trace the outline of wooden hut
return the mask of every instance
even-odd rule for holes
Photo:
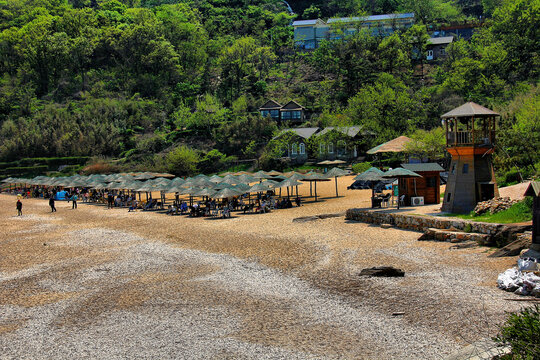
[[[405,205],[438,204],[440,203],[440,172],[445,171],[438,163],[412,163],[410,164],[402,164],[401,166],[405,169],[412,171],[422,176],[421,178],[407,178],[399,179],[399,195],[405,195]]]
[[[532,240],[533,246],[535,250],[540,251],[540,182],[535,181],[531,181],[531,182],[524,195],[533,197],[533,206],[532,213],[533,211],[532,228]]]

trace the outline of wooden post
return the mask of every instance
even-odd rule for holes
[[[314,188],[315,192],[315,201],[317,201],[317,181],[315,181],[315,190]]]
[[[472,117],[472,142],[474,146],[475,142],[475,129],[474,125],[475,121],[474,117]]]
[[[446,144],[447,148],[449,146],[448,139],[448,119],[445,119],[446,135]]]
[[[454,118],[454,145],[458,144],[457,143],[457,134],[458,122],[458,118]]]
[[[335,185],[336,193],[336,197],[338,197],[338,190],[337,175],[335,178]]]

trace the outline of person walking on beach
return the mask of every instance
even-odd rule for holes
[[[77,209],[77,203],[78,197],[76,193],[74,193],[70,200],[72,201],[72,209]]]
[[[56,212],[55,203],[55,201],[54,196],[51,196],[49,200],[49,205],[51,208],[51,212]]]
[[[22,216],[22,203],[20,199],[18,199],[16,204],[16,208],[18,213],[18,216]]]

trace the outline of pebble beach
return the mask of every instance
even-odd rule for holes
[[[495,335],[507,312],[518,310],[528,304],[510,300],[518,297],[496,289],[497,275],[513,265],[516,258],[488,258],[491,249],[480,247],[453,249],[450,243],[416,241],[421,233],[346,221],[343,213],[349,208],[369,206],[370,190],[347,190],[351,177],[339,178],[339,197],[335,197],[335,181],[318,183],[319,202],[309,199],[300,207],[276,210],[266,214],[235,214],[229,219],[168,216],[161,211],[129,212],[125,209],[108,209],[102,205],[79,203],[78,209],[71,211],[71,204],[57,202],[57,213],[50,213],[47,200],[23,199],[23,216],[16,216],[14,196],[0,195],[0,345],[0,359],[381,359],[443,359],[466,345]],[[403,278],[374,278],[357,276],[363,268],[383,265],[396,267],[406,271]],[[321,214],[343,214],[339,216],[305,222],[292,222],[296,218]],[[308,184],[299,187],[301,195],[310,195]]]

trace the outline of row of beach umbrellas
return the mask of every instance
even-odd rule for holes
[[[128,190],[138,192],[149,192],[158,191],[162,193],[175,193],[193,196],[206,196],[214,198],[229,198],[247,193],[263,192],[279,188],[291,188],[296,187],[307,181],[315,184],[315,199],[317,199],[316,184],[320,181],[328,181],[333,177],[336,182],[336,196],[338,196],[337,187],[337,178],[349,174],[347,171],[338,168],[334,168],[325,174],[321,174],[314,172],[304,174],[296,172],[281,173],[276,171],[259,171],[253,174],[245,172],[238,174],[230,174],[207,176],[202,174],[185,179],[179,178],[155,177],[147,173],[135,175],[131,174],[114,174],[108,175],[96,174],[87,176],[75,175],[68,177],[54,177],[38,176],[32,179],[10,178],[2,180],[3,183],[69,188],[84,187],[96,189],[119,190]]]

